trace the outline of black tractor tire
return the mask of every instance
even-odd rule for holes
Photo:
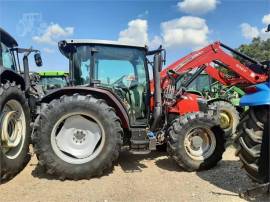
[[[75,94],[72,96],[63,96],[59,99],[55,99],[48,104],[43,104],[40,115],[38,118],[39,120],[35,127],[32,139],[36,154],[39,160],[39,164],[44,167],[47,173],[59,178],[61,180],[69,179],[73,180],[88,179],[92,177],[97,177],[102,175],[104,171],[108,171],[113,167],[113,163],[117,161],[122,143],[123,130],[121,126],[121,122],[114,109],[108,105],[104,100],[95,98],[90,95],[84,96]],[[53,128],[60,118],[70,113],[81,113],[79,112],[89,113],[93,117],[100,122],[104,131],[105,141],[100,153],[91,160],[83,163],[78,164],[70,163],[59,157],[52,148],[51,137]]]
[[[214,101],[214,102],[210,104],[212,105],[218,109],[220,114],[220,119],[221,123],[220,124],[225,133],[225,137],[227,141],[227,145],[232,143],[233,136],[235,135],[236,129],[240,121],[240,117],[239,113],[233,104],[230,103],[225,101]],[[222,127],[222,120],[226,119],[228,118],[230,119],[229,124],[231,126]],[[223,115],[223,119],[222,117],[222,113],[224,113]],[[224,118],[225,117],[227,118]]]
[[[222,156],[225,150],[225,143],[224,132],[219,125],[218,114],[216,110],[209,110],[206,112],[200,112],[190,113],[182,116],[176,119],[172,124],[168,132],[169,136],[168,141],[168,151],[171,156],[177,163],[181,167],[185,170],[190,172],[193,171],[207,170],[217,165],[217,164],[222,158]],[[200,159],[195,159],[191,157],[185,145],[185,140],[193,129],[200,128],[205,128],[212,132],[214,138],[216,143],[213,151],[208,157]]]
[[[252,107],[246,112],[239,125],[237,129],[238,131],[238,137],[236,141],[237,145],[237,150],[236,154],[240,159],[243,164],[243,167],[246,171],[249,177],[255,181],[259,183],[264,183],[269,182],[269,128],[264,125],[269,126],[269,122],[270,112],[269,106],[262,106],[258,107]]]
[[[3,109],[6,104],[11,100],[15,100],[19,103],[23,110],[25,117],[25,138],[20,150],[18,154],[14,158],[10,158],[5,154],[2,142],[2,135],[0,130],[0,165],[0,184],[6,182],[11,179],[24,169],[31,157],[29,152],[30,136],[30,112],[27,100],[25,97],[24,93],[21,89],[21,87],[14,82],[7,82],[4,84],[0,84],[0,128],[2,128],[4,112]]]

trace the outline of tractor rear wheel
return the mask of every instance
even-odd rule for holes
[[[231,143],[230,139],[232,139],[232,136],[235,134],[237,125],[239,124],[240,118],[239,113],[235,107],[230,103],[225,101],[216,101],[210,104],[213,105],[219,110],[220,116],[220,125],[222,129],[223,129],[225,133],[225,137],[228,141],[227,145]]]
[[[48,173],[57,176],[62,180],[67,179],[79,180],[80,179],[88,179],[92,177],[102,175],[104,171],[111,168],[113,164],[118,158],[120,149],[122,142],[122,138],[123,130],[120,123],[120,120],[115,113],[114,109],[108,106],[104,100],[94,98],[90,95],[86,96],[76,94],[72,96],[63,96],[59,99],[55,100],[44,106],[39,117],[39,121],[34,131],[33,140],[34,147],[40,164],[44,166]]]
[[[270,111],[268,106],[262,106],[258,107],[250,107],[249,111],[245,113],[243,118],[238,127],[238,133],[239,135],[237,141],[238,145],[237,154],[243,164],[243,168],[247,171],[248,175],[255,181],[261,183],[269,182],[269,128],[264,128],[268,120],[269,124]]]
[[[187,171],[197,171],[202,170],[209,169],[213,167],[220,161],[225,150],[225,143],[224,134],[223,130],[219,127],[218,115],[215,110],[209,110],[206,112],[200,112],[190,113],[182,116],[175,120],[172,125],[169,129],[168,152],[176,161],[178,165]]]
[[[28,105],[27,101],[23,92],[20,88],[20,86],[17,86],[15,82],[11,83],[7,82],[4,84],[0,85],[0,150],[0,184],[6,182],[12,178],[24,168],[30,159],[29,149],[30,139],[30,114]]]

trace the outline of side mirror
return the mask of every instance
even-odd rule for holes
[[[270,23],[267,27],[266,32],[270,32]]]
[[[35,53],[34,57],[36,65],[39,67],[42,66],[43,62],[42,64],[42,59],[40,53]]]

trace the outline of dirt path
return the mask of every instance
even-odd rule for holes
[[[60,181],[52,178],[44,173],[40,167],[36,167],[37,160],[34,157],[27,168],[14,179],[0,187],[0,193],[1,201],[37,201],[133,201],[229,201],[245,201],[238,197],[238,192],[254,185],[240,169],[241,165],[234,156],[234,149],[229,148],[225,154],[222,162],[214,169],[197,173],[188,173],[183,171],[177,166],[173,160],[167,158],[166,153],[155,152],[149,155],[143,156],[136,156],[126,152],[121,153],[119,165],[115,167],[114,171],[100,178],[95,178],[90,180],[72,181]]]

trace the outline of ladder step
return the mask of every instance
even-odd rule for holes
[[[136,150],[132,149],[131,148],[130,153],[137,155],[139,154],[140,155],[145,155],[150,153],[152,151],[148,150]]]
[[[131,144],[136,145],[142,145],[149,144],[149,140],[130,140]]]

